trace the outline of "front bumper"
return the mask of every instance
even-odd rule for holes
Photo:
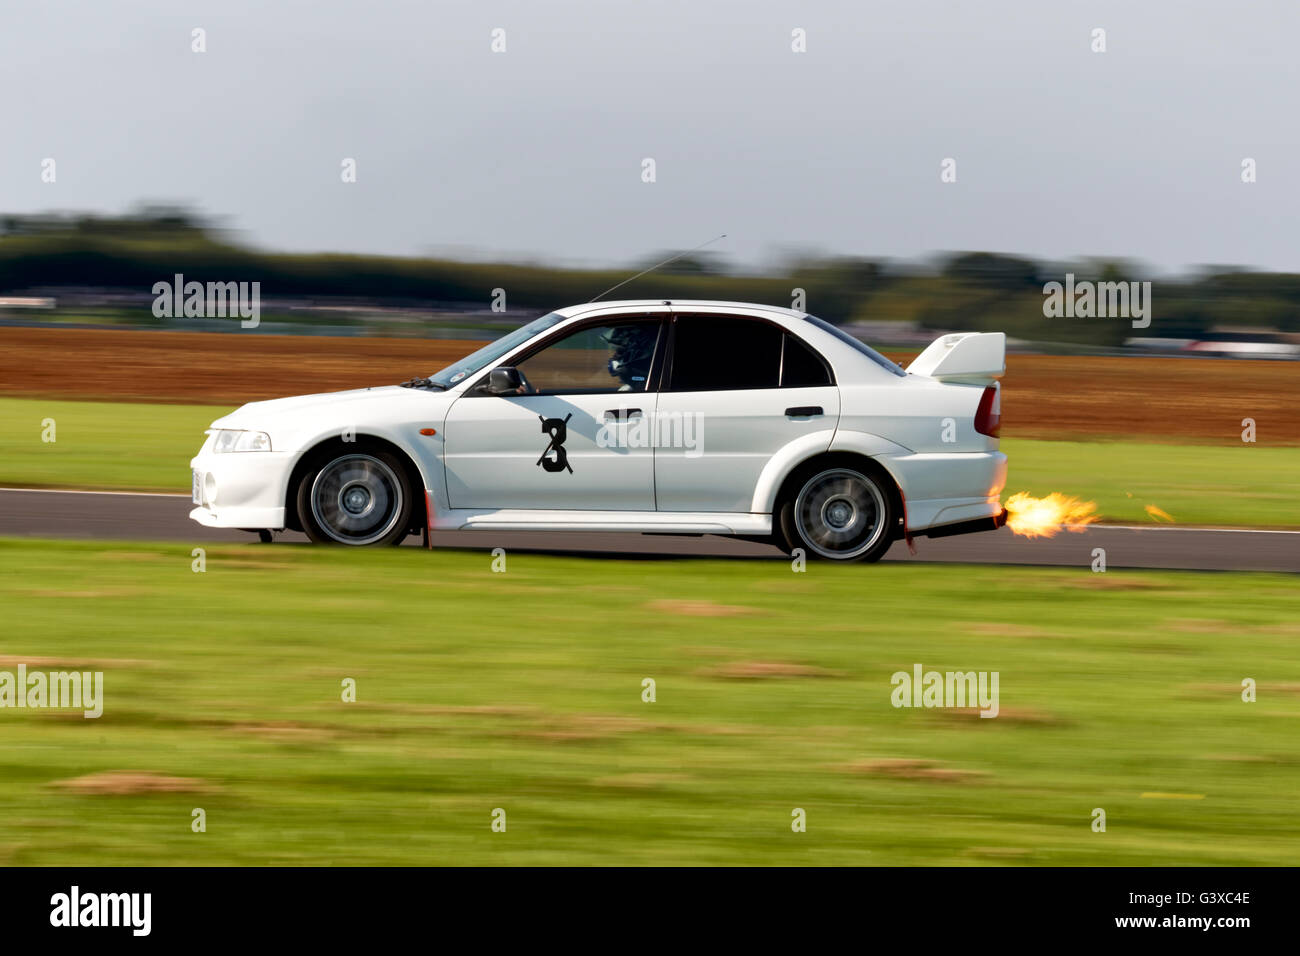
[[[277,529],[285,527],[285,504],[289,478],[296,459],[293,454],[285,452],[237,452],[214,454],[206,447],[191,461],[192,477],[192,501],[196,506],[190,513],[190,518],[205,526],[223,528]]]

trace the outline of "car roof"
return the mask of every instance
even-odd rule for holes
[[[598,301],[556,309],[555,313],[568,319],[598,309],[627,309],[631,310],[655,307],[670,306],[674,309],[692,310],[709,309],[739,309],[778,314],[791,318],[806,318],[807,313],[777,306],[763,304],[722,300],[666,299],[654,299]]]
[[[567,323],[582,316],[603,313],[607,315],[642,310],[655,310],[679,312],[703,312],[714,311],[720,314],[749,314],[765,316],[792,331],[829,361],[839,384],[877,383],[901,381],[894,372],[880,365],[813,322],[809,313],[771,305],[723,300],[667,299],[653,299],[601,301],[566,307],[555,311]]]

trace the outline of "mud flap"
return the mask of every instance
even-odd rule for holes
[[[423,546],[428,550],[432,550],[432,533],[434,510],[432,495],[432,491],[426,490],[426,520],[423,537]]]
[[[908,528],[907,517],[907,508],[905,495],[900,486],[895,482],[899,494],[899,498],[902,503],[903,536],[908,548],[910,555],[915,556],[917,552],[912,536]]]

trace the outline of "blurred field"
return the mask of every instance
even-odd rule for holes
[[[491,573],[488,554],[404,549],[360,554],[303,547],[210,547],[205,574],[192,573],[188,546],[0,541],[0,609],[7,626],[0,669],[77,667],[105,672],[105,716],[86,721],[79,712],[0,710],[0,865],[463,864],[784,864],[1291,865],[1300,849],[1295,723],[1300,716],[1299,599],[1290,576],[933,566],[813,567],[801,575],[773,562],[619,561],[509,555],[506,574]],[[929,670],[999,670],[1001,715],[993,721],[953,711],[892,708],[890,675],[917,662]],[[1258,703],[1240,701],[1242,678],[1258,680]],[[356,678],[358,702],[340,702],[341,680]],[[207,833],[190,832],[192,808],[207,810]],[[808,833],[790,832],[794,807],[807,811]],[[490,813],[505,808],[508,832],[490,832]],[[1095,807],[1107,811],[1107,833],[1089,829]],[[657,702],[642,703],[642,679],[655,679]]]
[[[399,339],[219,333],[59,330],[0,327],[0,391],[4,394],[61,398],[194,404],[219,403],[233,406],[260,399],[395,383],[441,369],[486,343],[467,340]]]
[[[190,484],[189,460],[197,453],[204,440],[203,432],[215,418],[232,410],[227,406],[158,405],[13,399],[0,399],[0,486],[185,492]],[[45,419],[54,419],[56,441],[48,443],[41,440]]]
[[[1146,510],[1150,505],[1168,514],[1176,524],[1271,527],[1300,526],[1300,448],[1265,448],[1238,442],[1235,447],[1220,447],[1108,441],[1079,442],[1002,439],[1001,448],[1008,456],[1008,481],[1003,497],[1022,490],[1038,497],[1056,491],[1095,502],[1103,522],[1131,524],[1169,523]]]
[[[97,331],[0,328],[0,395],[192,404],[237,404],[259,399],[398,382],[434,371],[464,356],[482,343],[461,340],[360,338],[135,331]],[[1003,432],[1012,437],[1062,440],[1095,438],[1241,446],[1242,418],[1256,419],[1259,443],[1271,446],[1300,444],[1300,365],[1294,362],[1158,358],[1010,355],[1004,381]],[[890,357],[906,363],[908,355],[894,354]]]
[[[1300,449],[1242,445],[1223,447],[1107,442],[1062,442],[1005,438],[1002,445],[1010,460],[1007,494],[1023,490],[1039,496],[1055,490],[1096,502],[1104,521],[1151,524],[1145,505],[1155,505],[1183,524],[1274,526],[1300,526]],[[231,406],[156,405],[0,398],[0,486],[187,492],[189,488],[188,462],[202,444],[204,429]],[[41,442],[42,420],[56,420],[57,442]]]

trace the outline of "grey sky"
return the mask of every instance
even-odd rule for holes
[[[183,200],[226,218],[256,244],[270,248],[541,259],[550,262],[621,263],[728,233],[716,251],[751,265],[789,248],[899,258],[948,249],[987,249],[1054,258],[1082,255],[1131,256],[1167,270],[1217,262],[1300,272],[1294,225],[1300,218],[1300,131],[1295,47],[1300,7],[1294,0],[1199,0],[908,2],[753,0],[531,2],[50,0],[41,4],[6,2],[0,16],[0,212],[64,209],[122,210],[142,199]],[[359,182],[340,182],[342,158],[356,157]],[[189,52],[193,27],[207,29],[207,53]],[[1242,158],[1258,161],[1258,183],[1241,183]],[[957,183],[939,182],[944,157],[957,159]],[[808,53],[791,53],[791,30],[806,29]],[[489,51],[494,27],[506,29],[507,53]],[[39,181],[44,157],[57,161],[57,183]],[[641,182],[642,158],[655,158],[658,182]],[[1106,29],[1107,53],[1089,50],[1094,27]]]

